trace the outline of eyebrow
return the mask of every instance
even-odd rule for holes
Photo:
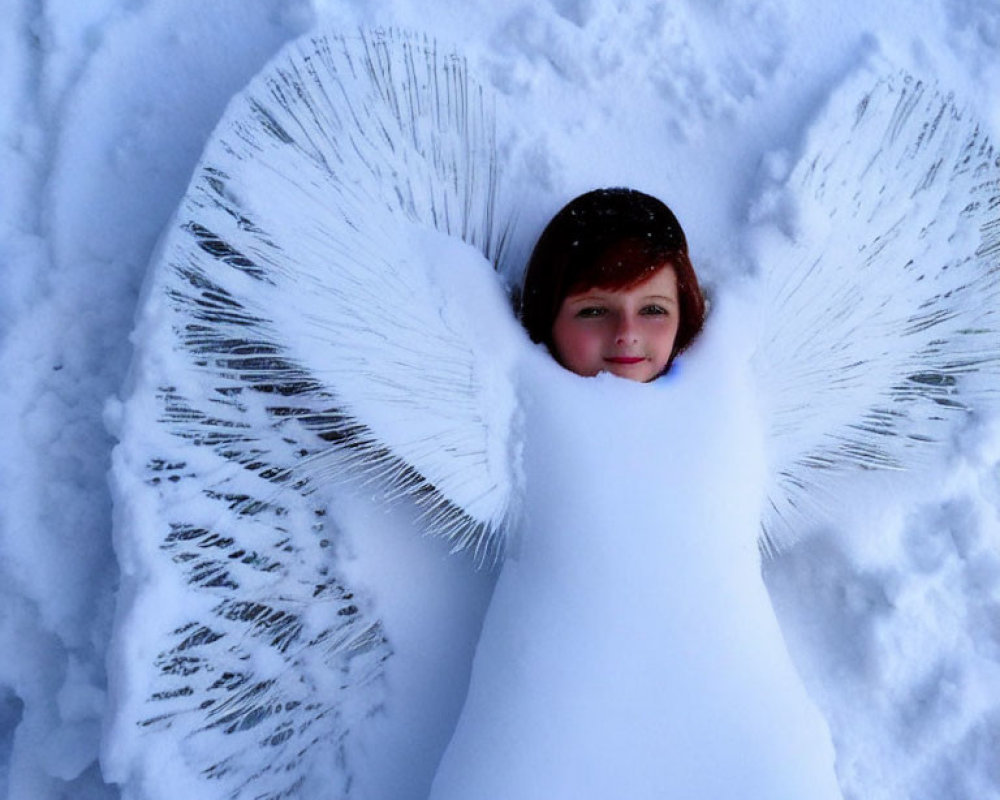
[[[610,293],[602,294],[593,294],[589,293],[576,296],[568,296],[567,301],[574,305],[584,305],[596,302],[603,302]],[[648,295],[639,297],[640,302],[658,302],[664,304],[679,305],[679,298],[662,295]]]
[[[618,294],[623,290],[605,289],[598,287],[591,287],[583,292],[566,295],[562,302],[575,309],[588,305],[605,303],[611,297]],[[680,310],[680,293],[672,296],[656,294],[644,295],[639,295],[639,302],[644,304],[653,302],[674,307]]]
[[[566,296],[565,300],[574,303],[582,303],[589,302],[593,300],[601,300],[619,293],[613,290],[608,290],[592,289],[580,294],[571,294]],[[677,302],[678,298],[673,296],[652,294],[654,295],[641,295],[639,299],[648,300],[654,299],[669,302]]]

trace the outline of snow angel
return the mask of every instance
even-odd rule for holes
[[[578,374],[589,377],[604,371],[644,383],[666,373],[677,354],[685,350],[702,328],[706,305],[688,254],[686,238],[673,212],[657,198],[631,189],[617,188],[591,191],[571,201],[548,224],[535,247],[526,272],[521,311],[522,321],[533,341],[544,343],[561,365]]]

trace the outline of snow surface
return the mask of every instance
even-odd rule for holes
[[[501,570],[477,648],[468,698],[433,785],[432,800],[629,797],[635,800],[723,800],[734,795],[773,800],[840,800],[828,727],[805,691],[790,660],[760,573],[757,538],[766,467],[749,353],[756,338],[747,335],[748,309],[730,294],[715,307],[711,326],[668,375],[649,386],[611,378],[581,379],[541,356],[523,374],[525,491],[522,534]]]
[[[663,197],[683,220],[699,271],[716,282],[753,270],[749,241],[760,191],[794,164],[813,116],[840,83],[860,67],[908,70],[957,92],[994,135],[1000,132],[1000,14],[995,3],[963,0],[805,5],[791,0],[654,2],[579,0],[502,3],[394,0],[134,3],[7,0],[0,40],[0,413],[5,420],[0,478],[0,786],[15,800],[116,797],[97,765],[108,678],[105,665],[117,581],[107,483],[115,402],[130,359],[128,337],[139,290],[156,240],[178,202],[203,144],[229,98],[288,40],[313,25],[388,25],[420,29],[462,46],[475,70],[498,89],[505,111],[516,119],[525,169],[543,190],[523,199],[522,222],[538,229],[563,200],[596,185],[632,185]],[[769,588],[802,676],[831,726],[845,798],[990,800],[1000,794],[1000,429],[987,418],[959,433],[934,466],[918,476],[870,476],[853,486],[843,512],[766,569]]]

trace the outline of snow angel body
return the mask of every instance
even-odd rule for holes
[[[523,512],[487,614],[464,710],[435,780],[431,800],[576,797],[684,798],[714,800],[740,795],[775,800],[839,799],[827,727],[809,700],[789,659],[760,574],[756,541],[764,470],[739,315],[725,302],[678,373],[654,382],[701,331],[706,307],[689,259],[684,235],[672,213],[658,199],[617,188],[585,194],[561,210],[542,235],[531,258],[522,299],[522,320],[532,339],[545,344],[564,370],[545,357],[526,364],[522,377],[525,490]]]

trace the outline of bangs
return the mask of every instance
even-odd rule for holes
[[[626,239],[615,243],[594,259],[580,263],[566,291],[567,295],[580,293],[591,289],[616,290],[630,289],[644,282],[665,267],[674,267],[677,254],[651,245],[638,239]]]

